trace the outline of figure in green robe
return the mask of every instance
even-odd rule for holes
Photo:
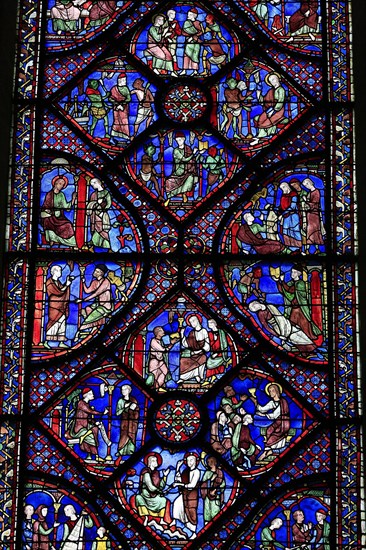
[[[97,178],[92,178],[90,181],[90,185],[94,191],[91,195],[87,207],[87,214],[90,220],[91,242],[90,244],[100,248],[110,249],[111,247],[109,232],[111,228],[111,224],[109,214],[109,210],[112,204],[112,199],[108,190],[103,188],[101,181]]]
[[[196,8],[191,8],[187,15],[187,19],[183,25],[182,34],[186,39],[184,50],[183,69],[180,74],[185,74],[186,70],[193,70],[193,75],[198,73],[199,67],[201,47],[200,38],[204,33],[204,28],[200,21],[197,20],[198,16],[198,12]]]
[[[218,465],[216,458],[211,456],[206,459],[207,469],[202,480],[201,489],[201,493],[204,503],[204,519],[205,523],[208,523],[214,519],[220,512],[222,508],[224,500],[225,480],[223,472]]]

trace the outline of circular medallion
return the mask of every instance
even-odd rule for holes
[[[175,443],[185,443],[194,437],[198,432],[201,426],[201,417],[197,406],[192,402],[186,399],[170,399],[160,406],[155,415],[155,428],[160,436],[167,441]]]
[[[203,116],[207,108],[207,100],[203,90],[197,86],[188,84],[183,84],[170,89],[165,96],[163,104],[165,114],[172,120],[185,123],[195,121]]]

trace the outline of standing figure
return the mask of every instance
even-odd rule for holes
[[[200,471],[198,468],[199,459],[198,454],[187,452],[183,460],[178,461],[176,467],[175,481],[174,485],[180,489],[180,494],[173,503],[172,510],[173,518],[182,522],[192,533],[190,539],[196,538],[196,533],[198,520],[197,516],[198,500],[198,491],[200,480]]]
[[[180,361],[180,371],[178,383],[190,380],[195,380],[199,383],[203,382],[205,369],[207,358],[207,354],[210,350],[210,346],[208,333],[206,329],[202,327],[202,317],[198,314],[191,314],[186,317],[186,324],[192,329],[186,337],[184,328],[182,328],[180,333],[181,337],[181,343],[182,349]]]
[[[165,16],[161,14],[157,14],[152,19],[152,25],[148,32],[148,41],[147,48],[145,51],[145,55],[152,57],[152,69],[158,74],[164,74],[168,72],[174,74],[173,59],[172,55],[166,45],[166,38],[169,33],[169,29],[166,25],[166,20]]]
[[[165,355],[169,347],[164,344],[162,340],[165,334],[164,328],[158,326],[153,329],[154,337],[150,342],[148,366],[148,371],[153,377],[153,387],[157,390],[162,389],[165,387],[167,376],[169,372]],[[171,347],[175,344],[171,344]]]
[[[285,315],[290,321],[292,323],[298,327],[314,342],[321,335],[321,331],[312,320],[310,306],[308,298],[308,292],[306,282],[301,278],[302,274],[302,270],[301,266],[294,265],[291,271],[291,279],[287,284],[282,280],[283,276],[276,280],[278,289],[284,297],[285,305]]]
[[[54,8],[52,6],[50,13],[53,26],[53,30],[59,35],[63,33],[76,33],[78,29],[78,23],[80,19],[81,11],[77,6],[75,6],[72,0],[56,0]]]
[[[46,519],[48,512],[48,507],[42,504],[38,506],[35,512],[37,517],[33,525],[33,541],[32,550],[50,550],[52,544],[49,536],[53,533],[54,529],[60,525],[59,523],[54,523],[50,528],[48,525]]]
[[[32,550],[33,546],[34,524],[33,513],[34,515],[34,508],[31,504],[26,504],[24,508],[24,515],[22,531],[22,546],[23,550]]]
[[[121,418],[120,431],[120,437],[118,445],[118,450],[115,456],[122,456],[131,455],[135,452],[139,417],[139,408],[137,399],[131,395],[132,389],[128,383],[121,386],[121,391],[122,397],[118,400],[116,408],[116,416]]]
[[[90,103],[91,126],[88,129],[89,134],[94,137],[94,133],[97,123],[101,120],[103,120],[105,133],[105,137],[108,138],[110,137],[109,132],[108,109],[105,103],[106,96],[102,96],[102,95],[99,89],[99,81],[96,79],[89,79],[85,93],[87,98]]]
[[[295,189],[291,189],[290,185],[286,182],[282,182],[279,187],[282,192],[279,207],[280,214],[279,221],[279,232],[286,247],[290,247],[292,250],[302,248],[301,222],[299,211],[299,198]]]
[[[183,70],[180,74],[185,74],[187,70],[192,70],[191,76],[198,73],[199,67],[201,46],[200,41],[201,41],[200,37],[204,34],[204,29],[200,21],[197,20],[198,16],[198,12],[196,8],[191,8],[187,14],[187,18],[183,26],[182,35],[186,37],[184,49]]]
[[[159,454],[154,452],[144,456],[144,461],[145,467],[141,470],[140,479],[139,492],[135,497],[135,505],[139,516],[145,518],[146,525],[151,517],[159,520],[161,524],[166,525],[172,522],[170,514],[170,501],[162,494],[166,485],[169,468],[163,471],[162,478],[158,469],[162,463],[162,459]]]
[[[149,88],[149,83],[144,86],[144,82],[141,78],[137,78],[133,83],[133,90],[131,91],[131,95],[135,94],[138,100],[139,104],[138,108],[137,115],[134,126],[134,135],[137,135],[138,132],[142,123],[146,120],[146,128],[151,124],[153,117],[153,111],[152,106],[154,102],[154,98]]]
[[[68,202],[63,191],[68,186],[68,180],[66,176],[56,176],[51,180],[52,189],[46,194],[45,199],[41,208],[41,219],[45,233],[46,240],[50,245],[59,244],[70,247],[77,247],[73,225],[70,220],[66,217],[64,212],[73,208],[76,200],[76,193],[72,193],[72,200]]]
[[[293,512],[293,517],[295,521],[292,527],[293,541],[295,543],[297,543],[296,546],[301,546],[301,550],[310,550],[310,544],[305,544],[310,542],[312,537],[311,528],[312,530],[312,523],[305,524],[304,521],[305,517],[303,511],[299,509]]]
[[[109,191],[103,187],[101,180],[97,178],[92,178],[90,181],[90,185],[94,191],[92,192],[87,205],[87,214],[90,220],[91,244],[96,247],[110,249],[111,247],[109,232],[111,228],[111,224],[109,214],[109,210],[112,204],[112,199]]]
[[[284,115],[285,99],[286,93],[284,88],[281,83],[280,75],[274,72],[266,75],[265,82],[270,88],[264,97],[259,89],[257,92],[258,101],[263,105],[263,113],[254,117],[254,124],[258,131],[256,138],[250,142],[251,145],[256,145],[260,139],[272,137],[276,132],[278,124],[285,119]]]
[[[168,31],[166,34],[167,47],[172,57],[175,73],[179,70],[176,53],[178,43],[177,39],[181,34],[181,29],[179,23],[176,18],[176,12],[173,8],[167,11],[167,20],[166,24]]]
[[[223,472],[219,466],[216,458],[208,455],[206,462],[207,468],[202,479],[201,488],[201,493],[204,504],[204,519],[205,523],[208,523],[214,519],[220,512],[224,502],[225,480]]]
[[[59,342],[59,347],[68,347],[65,343],[66,339],[66,320],[69,312],[70,292],[70,287],[72,280],[68,275],[64,284],[60,283],[60,279],[62,275],[62,268],[58,265],[53,265],[50,269],[51,276],[46,281],[46,292],[48,300],[48,319],[46,327],[46,332],[44,346],[50,349],[49,342]]]
[[[231,77],[225,82],[227,86],[224,91],[225,102],[223,106],[223,110],[224,120],[221,125],[221,130],[228,134],[231,126],[234,134],[233,137],[237,139],[245,139],[245,137],[242,133],[243,121],[243,109],[250,110],[249,106],[244,105],[244,101],[246,97],[245,91],[247,87],[244,81],[237,81],[235,78]]]
[[[291,36],[288,40],[288,42],[294,41],[294,37],[296,36],[308,34],[311,40],[314,41],[315,37],[313,33],[317,31],[319,21],[319,17],[317,12],[318,8],[318,0],[300,0],[300,8],[290,16],[289,25]]]
[[[268,527],[264,527],[261,533],[261,550],[274,550],[278,548],[285,550],[291,550],[283,545],[283,544],[276,540],[276,530],[280,529],[283,525],[283,520],[280,518],[274,518]]]
[[[194,150],[186,144],[186,135],[182,132],[176,132],[175,137],[177,144],[173,151],[173,161],[174,161],[172,174],[166,179],[165,188],[167,199],[164,206],[168,206],[170,199],[175,196],[179,195],[183,195],[183,202],[187,202],[187,193],[191,193],[198,178],[197,166],[195,160],[195,156],[196,150]]]
[[[61,542],[60,550],[72,550],[81,549],[85,546],[86,539],[84,535],[85,528],[89,529],[93,527],[93,521],[87,513],[83,510],[78,518],[75,508],[72,504],[69,504],[64,507],[64,514],[67,519],[63,527],[62,544]]]
[[[141,159],[141,167],[139,175],[141,183],[146,185],[148,189],[151,189],[151,183],[153,184],[156,193],[158,197],[162,198],[162,192],[159,185],[158,179],[158,175],[155,167],[156,163],[160,162],[162,157],[161,153],[159,153],[158,157],[155,161],[154,156],[156,153],[156,146],[152,143],[148,143],[144,145],[144,154]]]
[[[208,322],[209,334],[210,354],[207,360],[207,370],[206,377],[208,383],[212,383],[216,380],[217,376],[224,373],[230,361],[228,354],[228,341],[225,332],[217,326],[215,319],[209,319]]]
[[[131,96],[130,91],[127,85],[127,79],[125,74],[121,73],[118,77],[117,84],[111,88],[110,95],[110,100],[113,106],[113,122],[111,132],[111,143],[116,144],[118,143],[116,138],[126,140],[130,139],[129,120],[129,104],[131,101]]]
[[[273,452],[273,450],[278,451],[282,450],[285,448],[290,427],[289,407],[286,399],[282,395],[282,387],[275,383],[271,383],[267,385],[266,390],[267,395],[271,398],[266,405],[262,406],[257,403],[256,408],[256,414],[259,416],[263,416],[273,421],[266,429],[265,442],[265,448],[259,460],[263,460],[269,457]]]
[[[251,435],[249,425],[253,423],[253,416],[245,413],[244,409],[240,409],[240,413],[242,416],[236,415],[237,421],[232,438],[232,445],[231,454],[233,462],[236,466],[245,468],[246,469],[254,466],[258,456],[260,453],[260,447],[256,444]]]
[[[305,202],[306,216],[306,241],[309,252],[311,246],[314,246],[315,250],[319,250],[319,246],[324,244],[323,236],[325,232],[321,217],[321,206],[320,202],[321,198],[319,189],[316,189],[314,183],[309,177],[303,180],[302,184],[309,192]]]
[[[321,508],[316,513],[316,518],[317,522],[314,527],[314,534],[311,542],[314,544],[313,548],[316,548],[316,550],[331,550],[330,541],[330,523],[326,519],[328,514],[325,509]]]
[[[97,535],[92,545],[91,550],[111,550],[111,543],[106,531],[105,527],[101,526],[100,526],[97,531]]]
[[[91,461],[91,455],[94,455],[97,461],[104,461],[98,454],[98,442],[99,432],[108,447],[111,443],[106,434],[104,426],[100,420],[96,421],[93,416],[109,413],[106,408],[103,413],[95,410],[89,403],[95,399],[92,389],[88,387],[84,388],[77,404],[74,418],[70,427],[69,434],[70,438],[78,438],[80,449],[88,455],[86,461]]]
[[[212,14],[208,14],[205,19],[206,24],[205,33],[210,33],[210,38],[204,40],[204,48],[202,58],[204,72],[202,76],[209,74],[208,68],[208,64],[221,68],[228,57],[222,46],[221,42],[225,43],[230,48],[228,41],[224,37],[219,25]],[[209,52],[212,55],[208,58]]]
[[[215,185],[222,178],[227,167],[226,161],[218,151],[215,146],[211,146],[208,150],[208,154],[206,158],[204,156],[202,159],[202,165],[205,170],[207,170],[207,186],[205,194],[208,195],[211,191]]]
[[[79,328],[79,333],[88,329],[101,326],[105,323],[106,318],[110,316],[113,310],[113,302],[111,288],[111,284],[107,276],[108,269],[104,264],[99,264],[95,266],[93,274],[93,279],[89,287],[88,285],[87,287],[84,276],[82,279],[84,292],[88,296],[83,300],[87,301],[91,301],[95,300],[93,304],[85,308],[85,317]],[[82,300],[78,300],[80,303]]]
[[[254,0],[254,4],[252,0],[252,1],[252,9],[259,19],[267,25],[268,23],[268,11],[267,0]]]
[[[226,455],[232,446],[232,429],[229,425],[228,418],[226,414],[222,410],[218,410],[216,414],[216,422],[213,423],[211,429],[211,436],[210,441],[212,446],[215,451],[222,455]]]
[[[117,4],[117,0],[93,0],[92,4],[89,10],[89,27],[98,27],[106,23],[114,14],[116,10]]]

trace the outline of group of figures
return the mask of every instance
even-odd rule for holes
[[[192,203],[200,201],[236,172],[237,166],[236,157],[229,151],[216,139],[190,131],[174,131],[152,138],[136,153],[136,158],[130,161],[130,168],[131,174],[141,185],[150,190],[153,195],[164,201],[165,206],[171,205],[178,202],[178,207],[191,209]]]
[[[315,49],[314,45],[321,40],[320,35],[320,27],[321,21],[319,0],[300,0],[296,1],[290,0],[245,0],[242,4],[247,5],[264,25],[268,28],[277,39],[281,39],[288,43],[292,43],[302,45],[309,43],[308,49],[312,50]]]
[[[56,166],[44,173],[41,182],[41,203],[39,245],[44,246],[63,249],[68,248],[92,251],[131,252],[138,251],[140,244],[136,227],[125,210],[117,206],[110,192],[100,179],[81,172],[74,174],[63,166]],[[62,158],[57,160],[62,163]]]
[[[328,515],[328,511],[323,508],[318,508],[315,513],[316,521],[315,523],[305,521],[305,513],[299,508],[292,512],[292,521],[290,525],[290,533],[278,535],[284,525],[284,521],[281,517],[277,517],[271,520],[270,524],[262,529],[260,534],[261,548],[264,550],[271,550],[275,548],[281,548],[285,550],[299,549],[304,550],[330,550],[330,523],[327,519]],[[288,546],[291,540],[292,545]]]
[[[101,66],[89,74],[87,78],[60,100],[60,105],[67,115],[93,138],[103,140],[103,145],[108,145],[122,147],[142,131],[149,127],[155,116],[154,100],[156,88],[121,58],[115,57],[106,59]]]
[[[205,317],[194,309],[190,310],[190,305],[181,297],[175,305],[162,312],[158,312],[152,321],[129,338],[125,347],[124,358],[129,366],[144,378],[148,386],[162,392],[178,388],[201,392],[209,387],[225,373],[231,366],[236,364],[237,360],[234,343],[229,334],[220,327],[215,319]]]
[[[45,420],[46,425],[79,457],[83,464],[90,465],[91,469],[107,469],[132,455],[143,442],[145,430],[141,427],[146,405],[144,396],[127,380],[109,379],[107,375],[103,378],[96,376],[87,379],[87,385],[79,386],[63,397],[59,405],[50,411]]]
[[[118,10],[118,4],[117,0],[52,0],[49,12],[49,16],[51,23],[50,31],[60,36],[74,35],[83,31],[93,30],[105,24],[114,17]]]
[[[121,497],[139,516],[145,525],[153,529],[163,536],[173,540],[184,540],[196,538],[197,532],[214,519],[228,503],[235,498],[236,490],[234,482],[221,467],[218,461],[215,457],[194,451],[171,453],[165,451],[148,453],[137,468],[127,474],[121,483]]]
[[[311,355],[314,360],[320,359],[322,354],[324,314],[323,309],[325,301],[321,283],[323,270],[321,266],[309,266],[305,267],[299,264],[288,264],[275,267],[264,264],[245,265],[237,266],[231,263],[226,272],[231,294],[240,304],[240,309],[245,311],[249,315],[254,318],[265,334],[288,351],[296,351],[307,356]]]
[[[59,502],[55,502],[51,493],[43,493],[39,491],[29,494],[25,501],[22,536],[22,550],[74,550],[78,549],[93,550],[112,550],[111,540],[104,526],[97,526],[90,515],[71,499],[65,497]]]
[[[41,265],[37,270],[37,278],[36,305],[33,342],[37,348],[52,349],[69,348],[102,328],[116,310],[127,302],[128,296],[134,287],[138,276],[138,267],[127,262],[116,264],[111,262],[87,264],[77,264],[71,261]]]
[[[302,431],[303,414],[299,406],[284,394],[282,388],[278,383],[264,379],[253,379],[245,378],[239,382],[225,387],[223,393],[216,404],[214,421],[211,428],[211,443],[214,449],[226,460],[237,467],[239,471],[258,470],[265,467],[286,450],[292,440],[298,436]]]
[[[160,75],[168,74],[173,76],[194,75],[206,76],[215,72],[231,59],[234,53],[238,52],[238,39],[231,33],[211,14],[205,13],[201,8],[183,4],[176,8],[168,10],[166,14],[160,13],[153,16],[151,26],[136,34],[130,50],[140,59],[145,60],[146,64],[155,72]]]
[[[294,252],[309,253],[325,253],[325,230],[321,213],[324,208],[323,186],[321,180],[315,176],[311,178],[303,175],[296,175],[297,177],[291,176],[280,182],[271,184],[261,190],[253,196],[242,212],[240,222],[238,214],[230,226],[226,241],[226,250],[232,252],[241,251],[245,254],[290,254]]]

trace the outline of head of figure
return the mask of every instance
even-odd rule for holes
[[[277,529],[281,528],[283,524],[283,520],[280,518],[274,518],[271,522],[271,526],[273,529]]]
[[[157,338],[159,341],[165,334],[165,332],[163,328],[159,326],[154,328],[153,333],[156,339]]]
[[[234,78],[229,78],[226,83],[227,83],[228,88],[232,90],[236,88],[238,83],[237,82]]]
[[[90,186],[95,190],[99,190],[97,191],[103,190],[103,187],[100,179],[98,178],[92,178],[90,181]]]
[[[196,315],[192,315],[187,319],[187,323],[191,328],[195,329],[199,329],[201,326],[201,322],[202,322],[198,316]]]
[[[122,87],[126,86],[127,82],[127,79],[125,75],[120,75],[118,78],[117,83],[118,87]]]
[[[243,423],[246,425],[253,424],[253,416],[249,414],[245,414],[243,417]]]
[[[225,425],[227,423],[228,419],[225,413],[226,412],[220,411],[218,414],[218,423],[221,425]]]
[[[64,509],[64,513],[66,517],[70,517],[70,518],[76,515],[76,511],[73,505],[71,504],[67,504]]]
[[[283,194],[289,194],[291,191],[291,189],[288,183],[286,182],[282,182],[279,186]]]
[[[314,190],[315,188],[313,181],[309,178],[305,178],[302,183],[304,187],[308,189],[309,190]]]
[[[42,516],[42,517],[46,517],[48,513],[48,508],[46,506],[42,506],[40,510],[40,512]]]
[[[168,10],[167,12],[167,16],[169,21],[173,21],[175,19],[176,15],[176,14],[175,10]]]
[[[88,388],[84,388],[83,392],[82,393],[82,397],[85,402],[88,402],[94,399],[94,394],[92,389]]]
[[[103,538],[106,532],[106,531],[105,527],[101,526],[102,527],[99,527],[97,531],[97,535],[101,538]]]
[[[107,272],[108,270],[106,266],[102,264],[99,264],[95,266],[95,268],[93,274],[94,277],[99,280],[103,278]]]
[[[301,190],[301,186],[300,181],[296,179],[292,179],[290,182],[290,185],[295,191],[300,192]]]
[[[198,11],[194,8],[189,11],[188,10],[187,19],[191,21],[195,21],[197,19],[198,15]]]
[[[233,388],[231,386],[228,386],[224,387],[224,392],[226,396],[227,397],[231,397],[235,396],[235,392]]]
[[[90,79],[88,83],[88,87],[93,88],[91,89],[97,90],[99,85],[99,81],[96,79]]]
[[[291,278],[296,281],[299,280],[302,274],[302,268],[301,270],[300,266],[293,266],[293,267],[291,270]]]
[[[51,275],[54,280],[58,280],[61,276],[62,274],[62,270],[61,266],[57,265],[55,265],[51,267],[50,271]]]
[[[62,176],[56,176],[52,181],[52,185],[54,193],[58,194],[59,192],[67,186],[68,182],[66,177]]]
[[[297,510],[293,513],[293,517],[296,522],[300,524],[301,523],[303,523],[305,518],[302,510]]]
[[[155,18],[154,22],[154,26],[156,27],[160,27],[163,26],[165,19],[163,15],[157,15]]]
[[[323,509],[319,509],[316,513],[316,518],[317,522],[322,524],[326,518],[327,516],[327,512]]]
[[[275,73],[271,73],[268,77],[268,81],[271,86],[275,88],[276,88],[280,86],[280,80],[279,76]]]
[[[151,157],[156,153],[156,146],[151,143],[144,146],[144,150],[147,155]]]
[[[275,400],[279,400],[281,395],[280,390],[277,384],[270,384],[268,388],[268,393],[271,398]]]
[[[252,225],[255,219],[252,213],[251,212],[247,212],[243,215],[243,219],[248,225]]]
[[[209,319],[207,325],[208,323],[208,327],[211,331],[216,332],[218,331],[217,323],[215,319]]]
[[[183,133],[177,133],[175,137],[176,139],[177,144],[178,142],[178,147],[183,148],[185,143],[186,137]]]
[[[217,466],[217,461],[215,457],[209,456],[207,459],[207,465],[210,470],[216,470]]]
[[[186,462],[189,469],[192,470],[196,467],[197,463],[197,459],[195,455],[188,455],[186,459]]]
[[[158,460],[156,456],[154,455],[153,455],[149,457],[148,462],[148,468],[151,470],[156,470],[158,467]]]
[[[250,311],[255,313],[259,311],[264,311],[266,308],[265,304],[263,304],[255,300],[251,302],[250,301],[249,307],[248,305]]]
[[[138,89],[143,89],[143,84],[144,84],[142,79],[139,78],[137,79],[133,82],[133,88]]]
[[[132,390],[131,386],[129,384],[125,384],[121,386],[121,392],[123,397],[128,398],[129,398],[130,394]]]
[[[210,26],[212,26],[214,23],[215,22],[214,17],[212,14],[208,14],[205,19],[206,23]]]
[[[24,513],[26,517],[27,518],[31,518],[31,517],[34,513],[34,509],[33,505],[29,504],[26,504],[24,508]]]

